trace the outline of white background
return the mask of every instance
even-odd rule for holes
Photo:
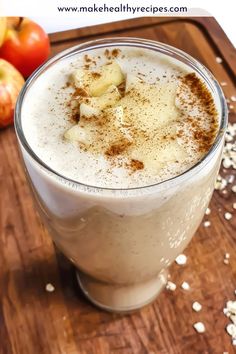
[[[57,10],[57,6],[88,6],[94,3],[98,5],[105,3],[109,6],[117,6],[121,3],[127,3],[131,6],[140,6],[152,4],[159,7],[162,6],[186,6],[189,8],[200,8],[206,10],[211,15],[215,17],[235,47],[236,45],[236,0],[150,0],[0,0],[0,16],[27,16],[33,18],[43,26],[47,32],[53,32],[103,23],[115,21],[122,19],[135,17],[130,14],[114,13],[89,13],[85,14],[71,13],[59,13]],[[198,14],[200,14],[198,9]]]

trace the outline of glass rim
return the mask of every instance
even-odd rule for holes
[[[180,182],[186,179],[202,169],[213,157],[215,152],[224,138],[224,134],[227,126],[228,118],[228,113],[226,101],[222,90],[219,84],[211,72],[206,67],[193,57],[181,50],[161,42],[142,38],[128,37],[110,37],[108,38],[98,39],[82,43],[65,50],[57,54],[48,60],[35,71],[31,75],[26,81],[18,97],[15,110],[14,121],[16,134],[23,147],[33,160],[42,168],[58,178],[63,180],[67,183],[78,186],[83,187],[92,191],[110,191],[114,192],[131,191],[154,188],[158,186],[164,186],[174,182]],[[217,135],[211,147],[203,157],[192,166],[180,174],[159,182],[143,186],[123,188],[110,187],[102,187],[83,183],[64,176],[53,169],[38,157],[29,144],[23,132],[21,117],[21,109],[23,105],[25,95],[37,78],[46,70],[51,66],[60,60],[88,50],[106,47],[123,46],[137,47],[155,50],[170,56],[177,55],[179,61],[183,62],[194,69],[208,85],[214,90],[214,94],[218,94],[221,111],[219,115],[220,122]]]

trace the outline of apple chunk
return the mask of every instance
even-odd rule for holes
[[[100,96],[107,90],[109,86],[113,85],[117,86],[121,84],[124,80],[124,76],[119,65],[115,62],[111,62],[113,63],[102,66],[100,73],[101,76],[98,78],[93,80],[89,86],[89,90],[92,96]]]
[[[71,76],[70,79],[75,85],[75,86],[80,87],[86,90],[90,96],[98,97],[104,94],[108,89],[111,85],[117,86],[121,84],[125,79],[120,67],[117,62],[113,62],[102,66],[96,72],[92,72],[89,70],[84,70],[80,68],[75,71]]]
[[[83,118],[83,116],[87,117],[98,116],[103,109],[107,108],[112,107],[120,100],[121,96],[116,86],[112,85],[111,85],[104,94],[98,97],[92,97],[90,98],[88,103],[82,103],[80,106],[80,117]]]
[[[86,130],[78,125],[80,124],[76,124],[76,125],[69,129],[69,130],[65,132],[64,137],[67,140],[71,142],[78,142],[84,144],[90,143],[89,142],[89,136],[87,130]]]

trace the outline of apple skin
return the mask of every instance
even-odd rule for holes
[[[22,17],[17,17],[9,16],[11,17],[7,17],[7,27],[10,28],[15,28],[20,25],[21,20],[22,22]]]
[[[0,48],[0,57],[6,60],[16,67],[19,72],[26,78],[49,57],[50,49],[49,39],[46,33],[39,25],[27,18],[21,18],[18,22],[15,17],[13,21],[8,21],[8,27],[5,35],[5,39],[3,44]]]
[[[22,76],[11,64],[4,60],[0,58],[0,128],[3,128],[13,123],[14,115],[14,111],[17,98],[21,89],[25,82]]]
[[[5,38],[7,26],[7,18],[5,17],[0,17],[0,47],[3,43]]]

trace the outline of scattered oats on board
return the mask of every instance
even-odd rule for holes
[[[234,323],[229,323],[226,327],[226,329],[227,333],[231,336],[232,342],[233,345],[236,345],[236,301],[234,301],[229,300],[226,304],[226,308],[223,309],[224,314]],[[235,341],[235,344],[234,343]]]
[[[234,109],[234,107],[231,103],[229,106],[229,109]]]
[[[226,220],[230,220],[232,218],[232,214],[228,212],[227,211],[224,215],[224,216]]]
[[[230,259],[230,254],[229,253],[225,253],[224,258],[226,259]]]
[[[212,210],[208,207],[205,212],[205,215],[210,215],[211,211]]]
[[[226,133],[231,134],[229,135],[235,136],[236,134],[236,123],[231,123],[229,122],[228,124]]]
[[[190,285],[186,282],[184,281],[181,285],[182,289],[187,290],[191,289],[190,288]]]
[[[233,163],[230,158],[226,157],[227,158],[224,158],[222,163],[224,168],[226,168],[226,169],[231,167],[233,164]]]
[[[231,101],[236,102],[236,96],[231,96]]]
[[[234,324],[236,325],[236,315],[230,315],[230,317],[229,315],[230,319],[233,323]]]
[[[233,185],[231,189],[232,191],[232,192],[236,193],[236,185],[235,185],[234,186]]]
[[[206,220],[203,224],[203,226],[207,228],[208,227],[210,227],[211,223],[211,222],[207,220],[207,222]]]
[[[225,139],[226,142],[232,142],[233,140],[233,136],[226,132]]]
[[[192,307],[195,312],[199,312],[202,308],[202,306],[199,302],[195,301],[192,305]]]
[[[224,151],[225,153],[230,151],[233,147],[234,146],[233,143],[229,143],[231,142],[227,143],[226,143],[224,147]],[[228,134],[229,136],[229,131]]]
[[[222,58],[218,57],[215,58],[217,63],[221,64],[223,62]]]
[[[226,328],[227,333],[233,338],[236,338],[236,325],[235,325],[232,323],[231,323],[227,325]]]
[[[236,301],[233,301],[229,300],[228,302],[227,300],[226,307],[231,314],[236,314]]]
[[[216,181],[215,184],[215,189],[218,190],[223,190],[227,185],[227,180],[223,178],[220,176],[218,176]]]
[[[221,86],[227,86],[227,82],[221,82],[221,84],[220,82]]]
[[[170,281],[168,281],[166,285],[166,289],[171,291],[175,291],[176,289],[176,284]]]
[[[175,260],[175,262],[179,265],[185,265],[187,261],[187,256],[183,254],[180,254]]]
[[[223,263],[227,265],[230,263],[230,254],[228,253],[227,252],[224,256],[224,258]]]
[[[223,159],[222,164],[225,169],[231,168],[236,169],[236,144],[235,140],[236,134],[236,124],[234,123],[229,123],[227,129],[225,137],[225,141],[226,141],[225,145],[223,149]],[[227,185],[227,181],[229,183],[233,183],[235,177],[231,174],[231,175],[226,177],[226,181],[226,185],[222,186],[222,178],[221,180],[217,179],[216,185],[215,188],[220,190],[226,188],[224,187]],[[233,105],[229,105],[232,107],[233,109]]]
[[[199,333],[204,333],[205,331],[205,325],[201,322],[196,322],[198,323],[194,323],[193,326],[195,330]]]
[[[45,288],[47,292],[54,292],[55,291],[55,287],[50,283],[46,284],[46,287]]]
[[[233,209],[236,209],[236,203],[233,203],[233,207],[232,205]]]
[[[223,311],[223,312],[226,317],[230,317],[230,310],[229,312],[228,308],[224,308]]]
[[[231,184],[233,183],[235,178],[234,175],[228,175],[227,177],[227,181],[230,185]]]

